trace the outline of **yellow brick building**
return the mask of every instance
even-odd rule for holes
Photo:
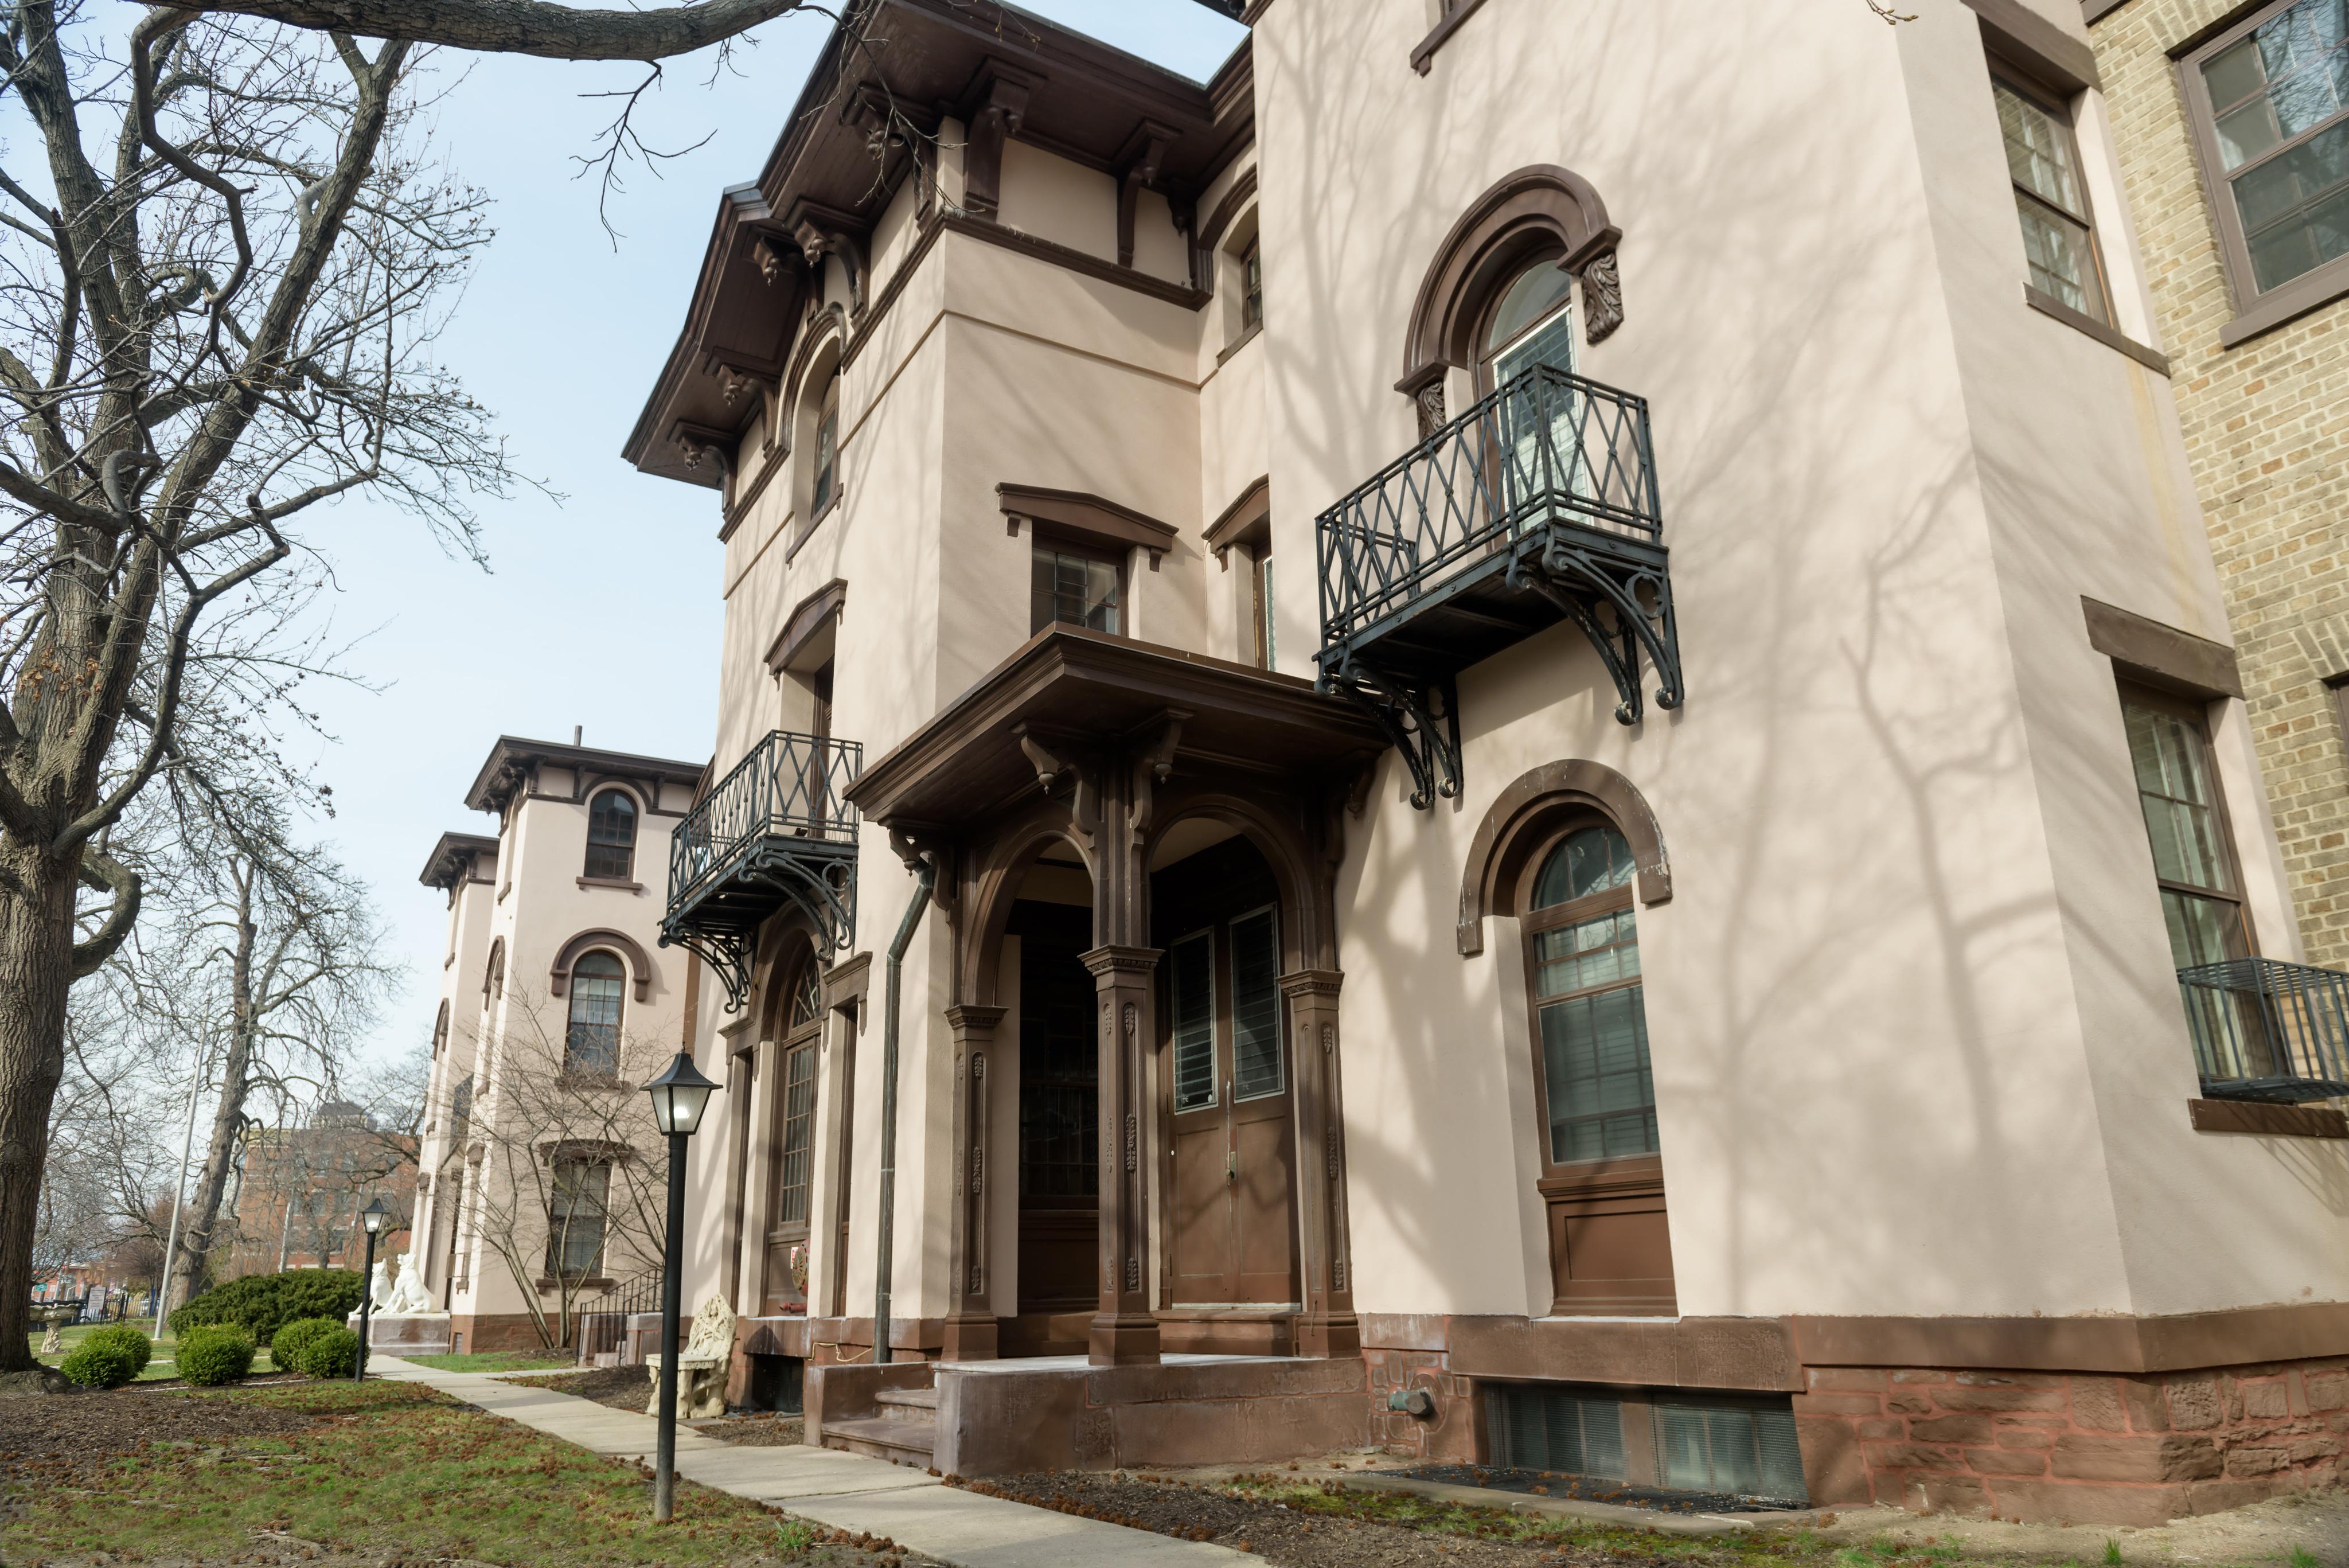
[[[2349,967],[2349,0],[2087,0],[2085,10],[2131,212],[2147,270],[2188,450],[2226,590],[2247,698],[2310,962]]]

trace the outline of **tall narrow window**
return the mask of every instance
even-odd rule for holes
[[[1247,245],[1241,259],[1243,285],[1242,307],[1242,325],[1244,331],[1262,327],[1264,317],[1262,254],[1260,240],[1251,240]]]
[[[2302,302],[2308,305],[2349,287],[2349,5],[2342,0],[2302,0],[2270,6],[2189,57],[2183,72],[2189,108],[2220,193],[2217,217],[2240,306],[2322,269],[2337,288]]]
[[[1229,924],[1232,958],[1233,1093],[1237,1103],[1282,1094],[1286,1088],[1278,984],[1279,959],[1277,909],[1268,908],[1237,918]]]
[[[831,506],[837,493],[837,452],[839,424],[839,378],[836,372],[828,381],[819,413],[814,452],[814,472],[810,505],[810,519],[821,516]]]
[[[546,1265],[548,1273],[576,1277],[595,1274],[602,1266],[606,1228],[610,1165],[605,1160],[564,1158],[554,1161],[549,1202]]]
[[[1519,529],[1546,524],[1559,493],[1588,494],[1591,489],[1578,436],[1577,397],[1569,379],[1576,360],[1571,304],[1572,278],[1552,260],[1537,261],[1518,275],[1495,304],[1486,325],[1479,372],[1484,393],[1506,390],[1489,431],[1497,449],[1492,459],[1503,499]]]
[[[2151,845],[2174,962],[2179,969],[2247,956],[2251,949],[2239,884],[2225,838],[2224,821],[2209,743],[2197,705],[2143,689],[2124,689],[2123,704],[2137,786]]]
[[[1174,1108],[1178,1113],[1213,1106],[1218,1102],[1215,1041],[1214,945],[1212,931],[1203,931],[1175,942],[1169,950]]]
[[[1114,634],[1121,632],[1122,564],[1103,554],[1082,552],[1066,545],[1040,541],[1032,549],[1031,634],[1059,622]]]
[[[623,790],[608,789],[595,795],[590,805],[588,837],[585,873],[589,877],[626,881],[631,877],[638,814],[635,800]]]
[[[2026,253],[2031,286],[2101,323],[2109,320],[2080,161],[2067,114],[2052,103],[2002,78],[1993,78],[1992,88]]]
[[[1268,543],[1256,548],[1251,564],[1254,633],[1256,661],[1259,668],[1269,670],[1277,667],[1274,609],[1274,575],[1271,551]]]
[[[779,1046],[781,1073],[773,1111],[765,1308],[770,1311],[804,1311],[808,1265],[817,1065],[823,1014],[822,971],[812,956],[802,961],[792,981],[785,1014],[785,1034]]]
[[[1549,1160],[1554,1164],[1654,1154],[1660,1150],[1643,1000],[1643,989],[1630,894],[1633,863],[1628,842],[1611,827],[1591,827],[1572,834],[1554,850],[1539,874],[1526,922],[1537,1011]]]
[[[599,950],[584,955],[574,964],[570,978],[570,1002],[565,1041],[565,1066],[568,1073],[583,1077],[609,1078],[618,1071],[619,1043],[626,974],[621,961],[610,952]]]

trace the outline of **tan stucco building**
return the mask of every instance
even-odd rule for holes
[[[2338,4],[2220,0],[2091,0],[2086,8],[2132,216],[2147,268],[2160,339],[2171,359],[2179,421],[2232,623],[2248,706],[2303,940],[2313,962],[2349,966],[2349,16]]]
[[[434,846],[419,879],[446,895],[450,920],[432,1033],[432,1058],[414,1231],[429,1289],[463,1353],[566,1342],[567,1315],[657,1273],[662,1149],[639,1086],[676,1052],[692,1006],[692,961],[658,943],[672,832],[693,798],[702,765],[586,747],[500,737],[463,800],[497,821],[494,836],[447,833]]]
[[[812,1438],[957,1472],[1279,1459],[1357,1444],[1698,1490],[2142,1523],[2331,1480],[2349,1386],[2349,1205],[2334,1019],[2264,1019],[2256,1004],[2337,982],[2305,968],[2249,706],[2088,32],[2072,0],[1927,0],[1894,26],[1860,4],[1593,0],[1571,26],[1516,0],[1257,0],[1248,44],[1201,85],[1007,8],[888,0],[871,50],[825,54],[765,167],[723,196],[679,339],[626,449],[636,465],[718,493],[726,613],[713,781],[685,820],[662,934],[708,961],[693,1048],[724,1091],[697,1159],[696,1258],[742,1314],[738,1397],[805,1385]]]

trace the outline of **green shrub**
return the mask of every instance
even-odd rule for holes
[[[315,1316],[339,1319],[357,1309],[365,1291],[363,1276],[350,1271],[316,1269],[242,1277],[198,1296],[170,1314],[171,1326],[180,1335],[202,1324],[233,1324],[246,1329],[256,1344],[267,1342],[287,1323]]]
[[[59,1370],[69,1381],[88,1388],[115,1389],[135,1379],[139,1369],[136,1358],[129,1349],[119,1343],[101,1342],[94,1336],[85,1340],[63,1358]]]
[[[270,1340],[270,1351],[273,1366],[280,1371],[300,1371],[302,1355],[306,1346],[322,1335],[345,1329],[344,1324],[336,1320],[326,1317],[308,1317],[295,1320],[278,1329]]]
[[[151,1357],[153,1346],[150,1339],[144,1330],[126,1323],[110,1324],[97,1329],[87,1337],[83,1343],[88,1345],[102,1343],[119,1345],[129,1353],[133,1358],[134,1373],[144,1372]]]
[[[181,1377],[191,1385],[211,1386],[223,1384],[241,1378],[249,1373],[256,1351],[252,1335],[241,1327],[225,1324],[195,1326],[179,1337],[176,1353],[178,1369]]]
[[[329,1325],[326,1330],[305,1341],[292,1369],[316,1378],[348,1377],[356,1368],[359,1346],[358,1334],[346,1326]]]

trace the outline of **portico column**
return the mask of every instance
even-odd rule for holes
[[[1303,1290],[1302,1311],[1295,1325],[1297,1354],[1311,1357],[1344,1358],[1360,1355],[1360,1328],[1354,1310],[1346,1208],[1346,1175],[1340,1066],[1339,995],[1343,974],[1332,970],[1299,971],[1282,977],[1280,984],[1289,1006],[1295,1083],[1293,1105]]]
[[[998,1320],[991,1309],[987,1186],[989,1161],[988,1073],[996,1030],[1007,1010],[1000,1006],[959,1004],[947,1009],[946,1017],[954,1033],[955,1073],[952,1144],[957,1155],[949,1268],[948,1312],[945,1321],[942,1359],[948,1361],[988,1360],[998,1355]]]
[[[1089,1359],[1093,1366],[1154,1365],[1160,1360],[1160,1334],[1147,1294],[1148,1241],[1144,1147],[1148,1112],[1145,1104],[1144,1043],[1152,1037],[1152,983],[1160,951],[1138,947],[1102,946],[1081,956],[1096,981],[1098,1000],[1100,1154],[1099,1215],[1100,1309],[1089,1331]]]

